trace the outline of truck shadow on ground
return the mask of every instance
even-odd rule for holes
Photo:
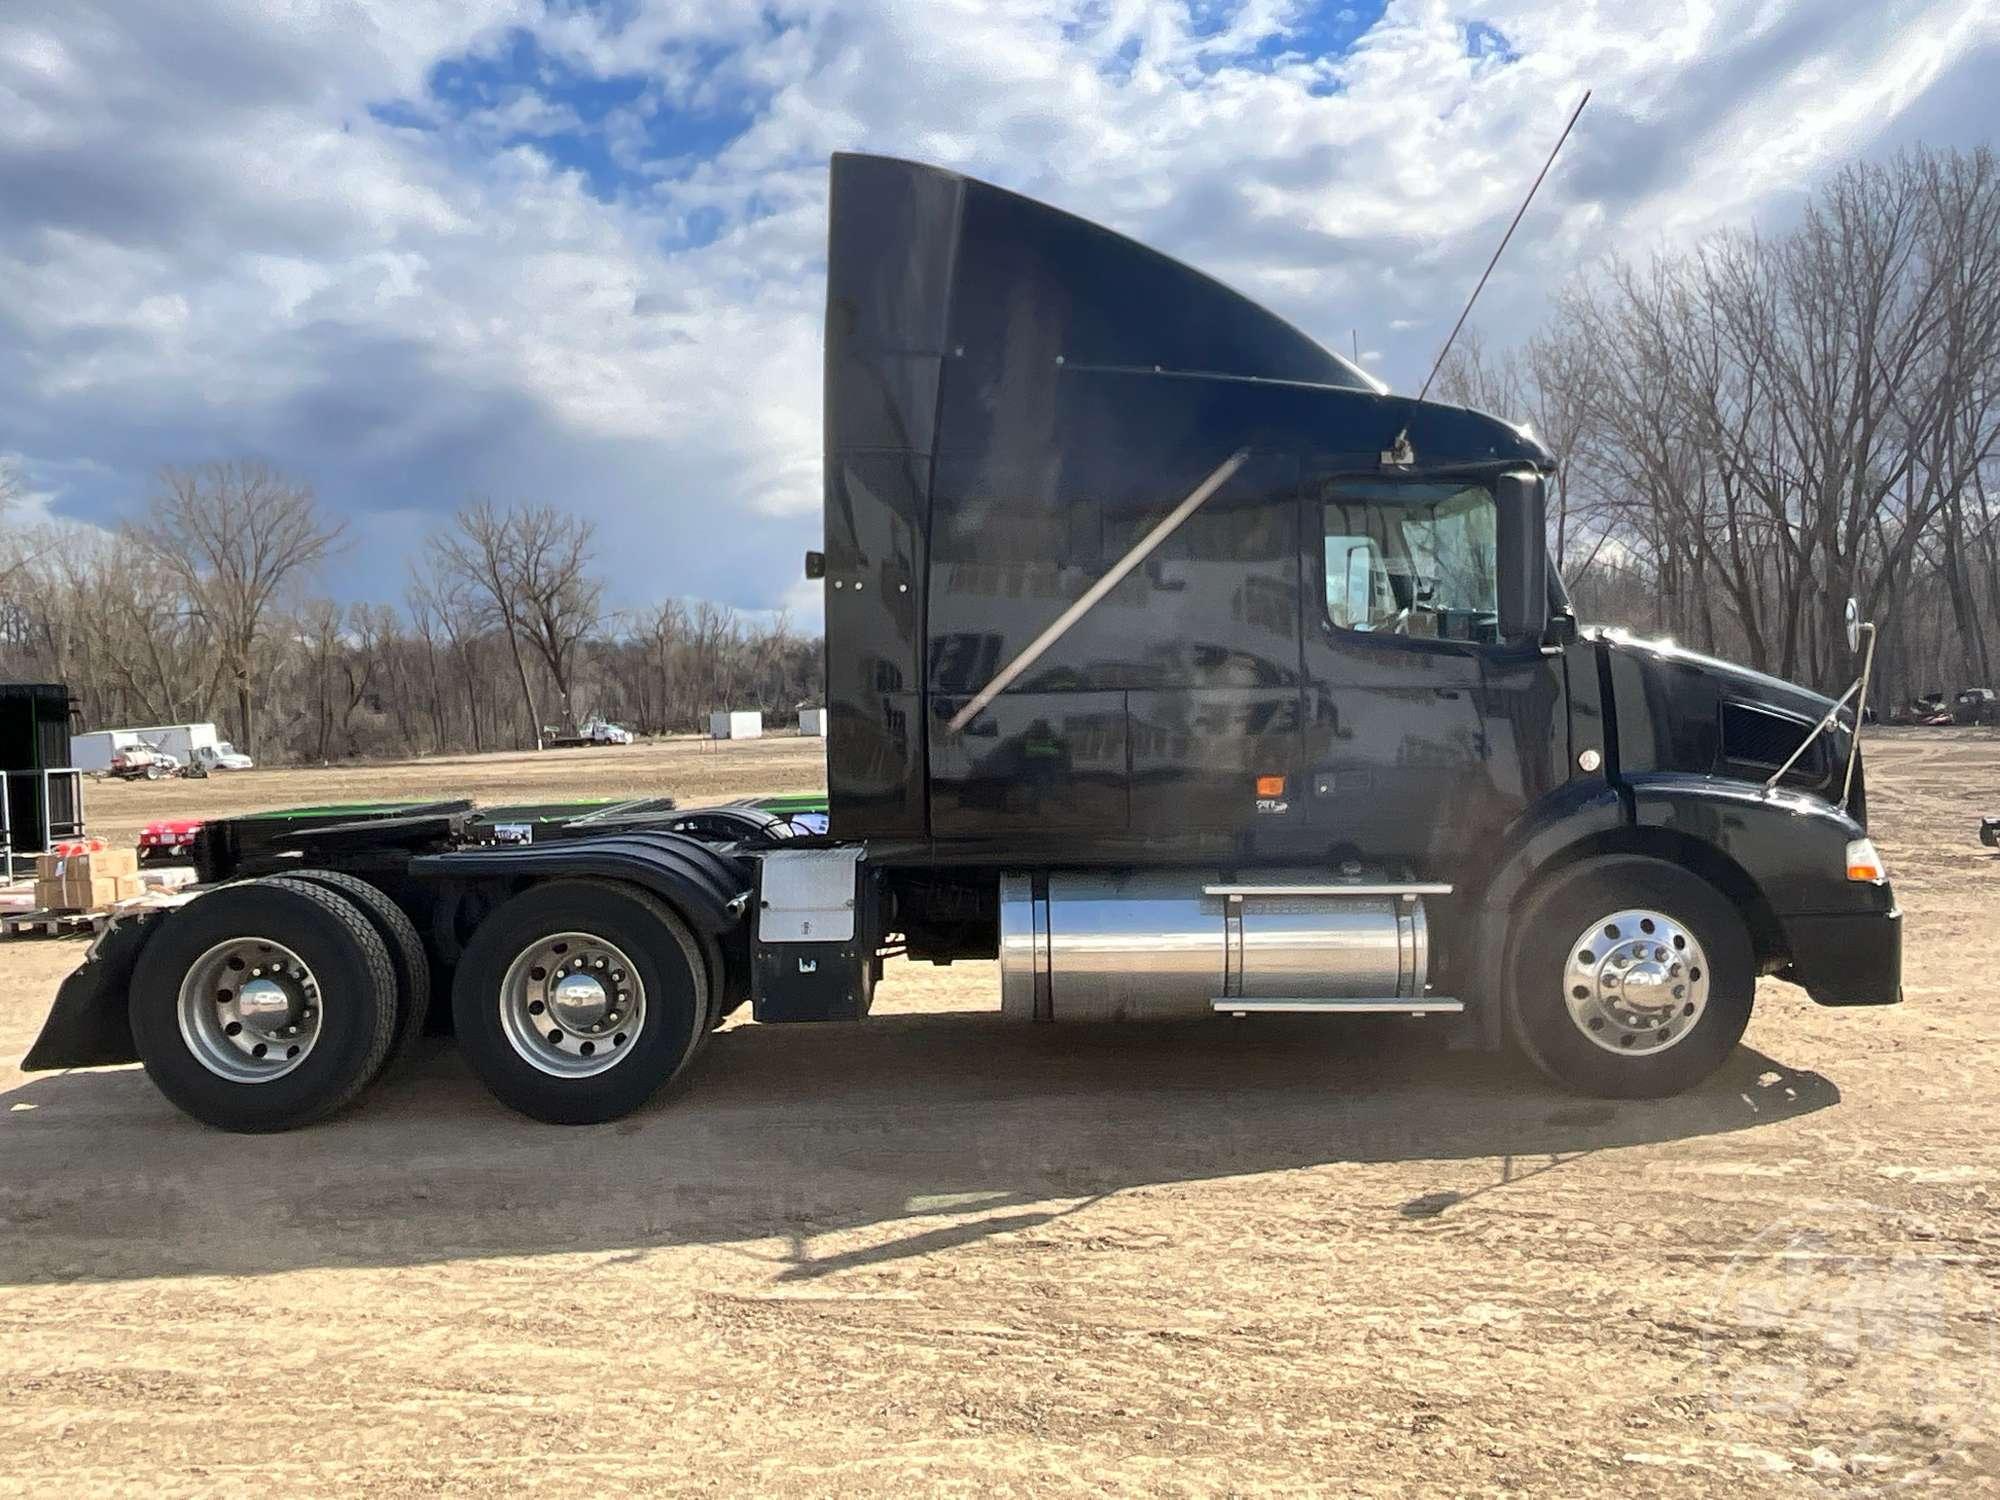
[[[636,1116],[608,1126],[566,1130],[517,1118],[487,1097],[446,1041],[334,1122],[286,1136],[236,1138],[179,1117],[135,1068],[38,1077],[0,1096],[0,1284],[198,1274],[252,1274],[311,1266],[415,1265],[475,1256],[632,1251],[689,1243],[786,1242],[789,1279],[906,1257],[1049,1222],[1119,1190],[1338,1164],[1492,1161],[1492,1182],[1468,1191],[1395,1192],[1381,1212],[1419,1220],[1592,1151],[1724,1134],[1796,1118],[1839,1102],[1832,1082],[1742,1047],[1703,1087],[1672,1100],[1612,1103],[1566,1097],[1513,1058],[1449,1052],[1410,1024],[1268,1019],[1232,1025],[1026,1027],[986,1012],[888,1015],[857,1026],[733,1027],[715,1035],[688,1079]],[[872,1228],[876,1244],[813,1253],[821,1235]]]

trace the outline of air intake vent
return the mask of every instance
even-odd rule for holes
[[[1811,725],[1790,717],[1749,705],[1725,702],[1722,711],[1723,758],[1735,767],[1767,776],[1786,761],[1811,731]],[[1787,784],[1817,787],[1826,781],[1831,768],[1829,739],[1822,735],[1784,777]]]

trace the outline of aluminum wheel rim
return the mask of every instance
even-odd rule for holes
[[[1584,930],[1571,945],[1563,979],[1567,1012],[1581,1034],[1603,1049],[1626,1057],[1661,1053],[1678,1044],[1697,1027],[1707,1004],[1711,978],[1704,950],[1692,931],[1670,916],[1649,909],[1628,909],[1608,915]]]
[[[177,1006],[180,1031],[190,1053],[207,1071],[232,1082],[260,1085],[285,1076],[304,1063],[321,1037],[324,1007],[317,977],[293,949],[269,939],[239,936],[215,945],[194,961],[181,982]]]
[[[617,1065],[633,1048],[646,1022],[646,989],[626,953],[595,933],[569,931],[543,937],[519,954],[505,973],[498,1000],[502,1032],[517,1055],[540,1071],[557,1077],[580,1078],[598,1075]]]

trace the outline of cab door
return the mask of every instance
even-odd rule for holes
[[[1449,878],[1454,865],[1499,816],[1482,697],[1487,659],[1498,652],[1494,496],[1482,481],[1420,482],[1309,472],[1302,487],[1303,578],[1301,645],[1305,685],[1303,810],[1312,845],[1325,856],[1402,867],[1423,878]]]

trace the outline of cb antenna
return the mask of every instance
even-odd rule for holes
[[[1449,351],[1510,240],[1589,101],[1592,91],[1587,90],[1573,112],[1510,224],[1441,349],[1412,406],[1422,404]],[[1414,460],[1408,442],[1408,416],[1384,461],[1406,465]]]

